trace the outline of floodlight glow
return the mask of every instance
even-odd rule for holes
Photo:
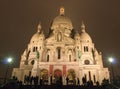
[[[13,62],[12,61],[12,58],[8,58],[7,61],[9,63]]]
[[[114,59],[113,58],[109,58],[109,62],[112,63],[113,63]]]

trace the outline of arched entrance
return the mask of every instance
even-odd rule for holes
[[[70,84],[75,84],[76,82],[75,77],[76,79],[76,75],[74,69],[69,69],[67,72],[67,80],[68,78],[67,82]]]
[[[54,79],[55,83],[62,83],[62,71],[58,69],[57,68],[54,72],[54,77],[55,81]]]
[[[49,83],[48,82],[48,70],[46,69],[42,69],[40,72],[40,79],[42,79],[43,84]]]

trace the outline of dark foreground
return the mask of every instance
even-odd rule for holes
[[[18,86],[13,85],[9,85],[1,87],[1,89],[110,89],[105,86],[79,86],[69,85],[65,86],[61,85],[62,86],[58,85],[46,85],[42,86],[36,85],[38,86],[26,85]]]

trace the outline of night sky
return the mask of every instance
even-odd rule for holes
[[[37,30],[37,26],[40,20],[42,27],[42,29],[46,35],[47,36],[51,23],[54,18],[59,15],[59,8],[64,5],[65,11],[65,15],[70,18],[73,24],[74,29],[80,31],[81,22],[84,21],[84,22],[86,26],[86,31],[91,37],[95,46],[99,52],[101,51],[103,55],[103,58],[104,66],[107,67],[109,66],[108,59],[110,56],[114,57],[116,61],[115,62],[113,66],[114,67],[114,71],[116,75],[120,75],[119,69],[118,69],[120,66],[119,62],[120,62],[120,15],[120,0],[0,0],[0,77],[4,77],[7,66],[3,60],[7,57],[13,57],[14,61],[12,65],[10,66],[9,71],[9,75],[11,74],[10,70],[11,71],[13,67],[18,67],[21,55],[28,44],[32,36]]]

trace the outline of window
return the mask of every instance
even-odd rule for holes
[[[33,47],[33,52],[35,52],[35,47]]]
[[[84,47],[84,53],[86,50],[85,45]]]
[[[69,55],[69,60],[71,63],[71,55]]]
[[[27,52],[26,59],[27,61],[29,57],[29,55],[31,51],[30,50]]]
[[[38,47],[36,47],[35,49],[37,52]]]
[[[34,65],[34,60],[32,60],[31,63],[31,65]]]
[[[88,46],[84,46],[84,52],[88,52]]]
[[[47,55],[47,62],[49,62],[49,55]]]
[[[86,47],[86,51],[88,52],[88,47]]]
[[[33,47],[33,52],[37,51],[38,49],[38,47]]]
[[[89,65],[90,63],[90,61],[89,60],[85,60],[84,63],[85,65]]]
[[[58,59],[62,58],[61,57],[61,51],[59,47],[58,49]]]
[[[93,75],[94,83],[96,83],[96,79],[95,75]]]
[[[88,74],[89,72],[89,79],[91,82],[91,72],[89,70]]]

